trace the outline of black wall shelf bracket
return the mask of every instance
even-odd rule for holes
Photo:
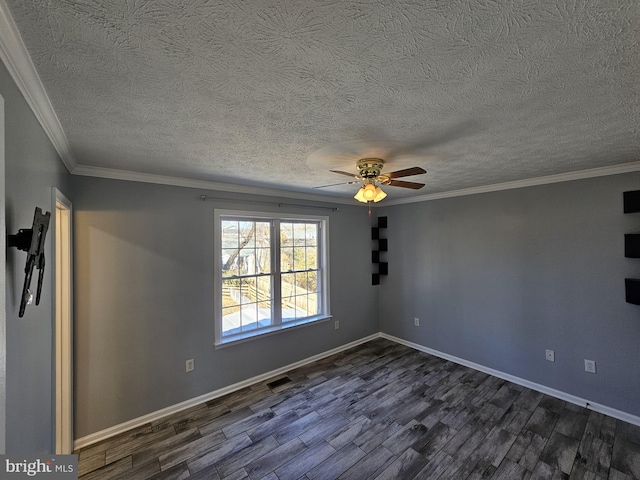
[[[624,234],[624,255],[628,258],[640,258],[640,234],[634,233]],[[640,279],[625,278],[625,298],[627,303],[636,305],[640,305]],[[623,192],[623,210],[625,214],[634,213],[640,213],[640,190]]]
[[[381,238],[381,231],[387,229],[387,217],[378,217],[377,222],[377,227],[372,227],[371,232],[371,239],[377,241],[377,249],[372,251],[372,263],[377,264],[378,266],[378,272],[372,274],[372,285],[379,285],[381,276],[385,276],[388,275],[388,263],[382,259],[381,253],[388,251],[388,243],[386,238]]]
[[[625,278],[625,294],[626,302],[632,304],[636,305],[640,305],[640,279]]]
[[[640,234],[625,234],[625,257],[630,258],[640,258]]]
[[[624,213],[636,213],[640,212],[640,189],[635,191],[627,191],[623,193]]]

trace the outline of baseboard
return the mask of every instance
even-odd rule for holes
[[[82,448],[170,415],[263,381],[291,370],[319,360],[375,339],[382,338],[401,344],[422,352],[439,357],[531,389],[592,410],[640,427],[640,417],[530,381],[445,353],[384,333],[377,333],[285,366],[174,405],[128,421],[89,435],[74,440],[74,451]]]
[[[302,366],[306,365],[380,337],[379,332],[322,353],[304,359],[282,367],[248,379],[168,407],[162,409],[80,438],[74,440],[74,450],[77,450],[157,420],[169,415],[176,413],[239,390]]]
[[[380,337],[409,347],[453,362],[488,374],[571,403],[581,406],[640,427],[640,417],[579,397],[539,384],[488,367],[448,354],[390,335],[381,332]]]

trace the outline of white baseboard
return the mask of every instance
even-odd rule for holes
[[[453,362],[488,374],[528,388],[589,409],[635,425],[640,426],[640,417],[585,399],[539,384],[472,362],[467,360],[432,349],[385,333],[381,333],[380,337],[393,341],[428,354],[436,356]]]
[[[177,404],[128,421],[89,435],[76,439],[74,443],[74,451],[170,415],[263,381],[307,364],[314,362],[377,338],[383,338],[482,372],[586,408],[635,425],[640,426],[640,417],[536,383],[457,357],[384,333],[377,333],[322,353],[228,386]]]
[[[248,379],[171,406],[162,409],[77,439],[74,442],[74,450],[77,450],[140,426],[160,419],[166,416],[179,412],[260,382],[302,366],[319,360],[380,337],[380,334],[374,334],[333,349]]]

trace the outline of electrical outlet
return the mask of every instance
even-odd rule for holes
[[[589,360],[585,359],[584,361],[585,365],[585,371],[591,373],[595,374],[596,372],[596,362],[593,360]]]
[[[555,360],[555,354],[553,350],[547,349],[546,352],[546,360],[552,362],[556,361]]]
[[[339,329],[340,325],[339,326],[339,322],[337,319],[334,323],[334,329],[337,329],[335,330]]]
[[[415,326],[419,326],[420,325],[419,320],[420,319],[416,317],[415,319],[414,317],[414,324]]]
[[[188,359],[190,360],[186,360],[186,372],[190,372],[194,370],[195,368],[194,359]]]

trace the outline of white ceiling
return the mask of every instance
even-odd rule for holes
[[[386,171],[415,166],[426,168],[428,174],[405,179],[427,183],[421,191],[388,187],[389,200],[488,186],[593,169],[599,170],[639,161],[640,3],[636,0],[297,0],[75,0],[5,0],[69,143],[69,154],[82,172],[126,171],[349,197],[355,193],[355,184],[317,190],[315,186],[350,180],[328,169],[354,171],[358,155],[387,154],[390,149],[422,147],[394,157]]]

